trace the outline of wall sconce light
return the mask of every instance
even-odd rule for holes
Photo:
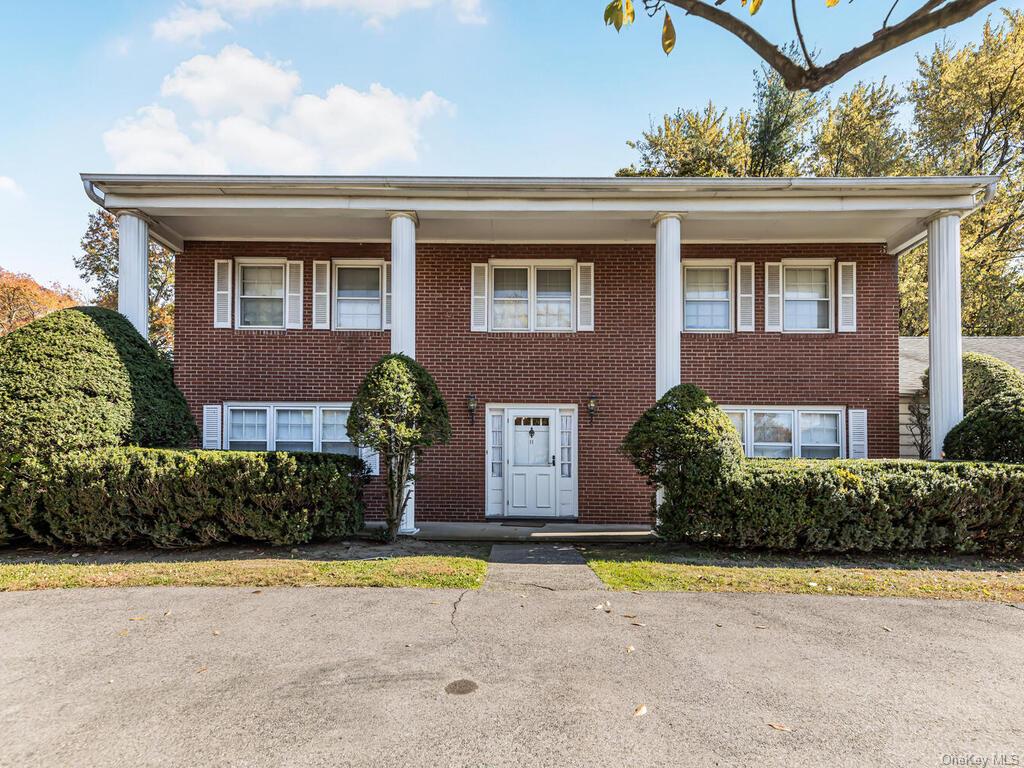
[[[477,399],[476,395],[472,393],[468,395],[467,402],[467,407],[471,424],[473,424],[475,419],[475,415],[477,408]]]
[[[587,405],[587,410],[591,424],[593,424],[594,417],[597,411],[597,398],[596,394],[591,394],[588,400]]]

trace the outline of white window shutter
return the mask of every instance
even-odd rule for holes
[[[360,456],[366,464],[371,475],[380,475],[380,467],[379,454],[366,447],[359,447]]]
[[[778,332],[782,330],[782,263],[765,263],[765,331],[770,332],[774,331]]]
[[[849,433],[848,437],[849,449],[849,459],[864,459],[868,457],[868,434],[867,409],[852,409],[848,411],[849,423]]]
[[[387,329],[391,328],[392,316],[392,287],[391,262],[386,262],[383,267],[384,283],[383,329]]]
[[[203,405],[202,447],[205,449],[213,450],[222,448],[222,409],[220,405]]]
[[[578,263],[577,268],[577,310],[578,314],[577,325],[577,331],[594,331],[594,263]]]
[[[228,260],[215,260],[214,265],[214,328],[231,328],[231,282],[232,262]]]
[[[856,262],[840,262],[838,266],[839,270],[839,318],[838,331],[843,332],[855,332],[857,328],[856,287]]]
[[[299,261],[288,261],[286,268],[286,328],[293,329],[301,329],[303,325],[303,263]]]
[[[312,328],[317,329],[330,329],[330,301],[329,297],[330,275],[330,262],[324,261],[314,261],[312,266],[313,270],[312,305]]]
[[[737,331],[744,332],[753,332],[755,328],[755,265],[751,262],[742,262],[737,264],[737,318],[736,323]]]
[[[471,299],[471,331],[488,331],[488,264],[472,264]]]

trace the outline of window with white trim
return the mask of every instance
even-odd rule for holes
[[[266,403],[229,403],[224,406],[226,429],[225,447],[230,450],[318,452],[359,456],[360,451],[347,434],[347,424],[350,408],[350,404]]]
[[[844,457],[844,408],[825,407],[785,408],[756,406],[723,406],[722,410],[726,412],[740,436],[745,455],[754,458],[786,458],[831,459]]]
[[[833,301],[834,297],[833,282],[833,264],[829,262],[807,262],[794,261],[782,263],[783,331],[820,332],[829,332],[833,330]]]
[[[734,266],[732,261],[695,260],[691,262],[684,259],[683,266],[683,330],[693,332],[729,332],[733,330],[733,275]]]
[[[341,330],[380,330],[383,326],[383,296],[387,289],[384,283],[383,275],[385,271],[381,262],[338,262],[334,263],[334,328]]]
[[[252,260],[254,261],[238,261],[236,281],[238,287],[237,324],[239,328],[258,329],[283,329],[285,325],[285,265],[284,261]]]
[[[571,262],[541,262],[536,264],[514,263],[493,263],[490,268],[490,331],[575,331],[575,264]]]

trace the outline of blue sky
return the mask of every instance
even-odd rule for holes
[[[185,0],[63,2],[9,4],[0,27],[0,46],[7,64],[0,72],[5,107],[0,126],[0,267],[82,287],[72,264],[90,207],[76,175],[81,171],[371,173],[478,175],[609,175],[633,158],[625,143],[665,112],[713,101],[734,109],[750,103],[751,74],[760,61],[735,39],[702,21],[674,14],[679,42],[667,58],[659,49],[660,23],[643,17],[619,35],[602,24],[603,0]],[[800,0],[806,34],[828,57],[866,38],[884,13],[881,0],[862,0],[827,11],[822,0]],[[940,33],[888,54],[841,81],[838,89],[885,75],[897,83],[913,76],[915,53],[929,50],[943,37]],[[767,0],[754,21],[771,40],[791,37],[789,2]],[[983,15],[944,32],[958,44],[977,38]],[[1008,0],[1002,7],[1024,8],[1024,0]]]

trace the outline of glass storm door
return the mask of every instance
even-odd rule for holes
[[[507,413],[507,424],[509,468],[506,486],[506,515],[529,517],[556,516],[558,512],[557,489],[557,461],[558,411],[554,409],[510,409]]]

